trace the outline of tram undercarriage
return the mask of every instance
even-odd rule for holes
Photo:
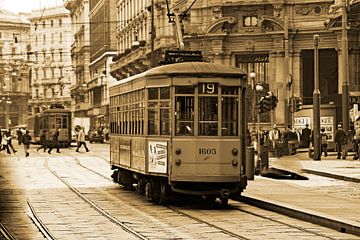
[[[167,177],[140,174],[124,169],[116,168],[112,175],[113,180],[117,183],[121,184],[127,190],[136,190],[141,195],[145,196],[146,199],[156,204],[163,204],[177,193],[188,195],[193,195],[205,197],[207,199],[211,202],[215,202],[218,197],[223,205],[227,205],[229,199],[233,197],[239,196],[247,184],[247,180],[245,176],[241,182],[220,182],[216,183],[212,182],[172,182],[169,184]]]

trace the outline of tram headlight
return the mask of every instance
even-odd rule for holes
[[[181,165],[181,160],[180,159],[176,159],[175,162],[176,165],[179,166]]]
[[[235,168],[238,164],[238,161],[235,159],[232,160],[232,164]]]
[[[181,153],[181,149],[180,148],[176,148],[175,153],[178,155],[182,154]]]
[[[233,156],[237,156],[238,154],[238,149],[234,148],[232,150],[232,154]]]

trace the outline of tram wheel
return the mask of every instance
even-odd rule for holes
[[[229,199],[227,198],[220,198],[222,206],[226,207],[227,205],[228,207],[228,203]]]
[[[214,205],[216,202],[216,197],[214,196],[206,196],[206,200],[210,203],[208,204]]]
[[[161,181],[160,184],[160,191],[158,204],[160,204],[161,205],[166,203],[168,191],[167,190],[167,186],[165,181]]]
[[[148,201],[152,201],[152,186],[151,182],[146,182],[145,187],[145,196]]]
[[[121,172],[120,171],[116,171],[116,175],[114,179],[115,179],[116,182],[120,184],[121,182]]]

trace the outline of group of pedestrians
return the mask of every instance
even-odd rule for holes
[[[14,154],[17,152],[12,144],[12,139],[16,138],[12,135],[12,134],[10,129],[9,129],[2,134],[0,134],[0,142],[1,144],[0,151],[6,150],[7,152],[7,154],[11,154],[11,149]],[[24,152],[26,157],[30,156],[28,151],[30,146],[31,141],[31,137],[28,130],[24,129],[19,129],[17,133],[18,135],[18,141],[19,145],[23,144],[24,148]],[[21,134],[18,133],[21,131]]]
[[[312,142],[313,137],[312,136],[312,132],[309,128],[308,124],[305,125],[305,128],[301,129],[296,129],[289,126],[283,131],[282,132],[275,123],[270,131],[263,131],[261,127],[259,131],[260,145],[263,145],[268,140],[273,151],[275,156],[280,157],[282,153],[290,155],[296,154],[298,148],[309,148]],[[322,127],[320,136],[321,136],[321,150],[327,157],[327,146],[329,138]],[[359,141],[360,143],[360,136]]]
[[[13,139],[17,138],[19,145],[24,145],[24,152],[26,157],[30,156],[29,151],[32,138],[30,135],[28,129],[21,128],[16,131],[16,135],[13,135],[10,129],[9,129],[2,133],[0,133],[0,151],[6,150],[7,154],[11,154],[11,152],[15,154],[17,151],[14,147],[12,143]],[[52,134],[48,134],[47,130],[43,130],[40,136],[40,146],[36,150],[38,151],[42,149],[45,153],[47,151],[50,155],[52,151],[55,148],[57,153],[60,153],[60,146],[59,141],[60,129],[56,129]],[[87,146],[86,143],[84,127],[80,127],[80,129],[77,129],[77,145],[76,152],[80,152],[78,151],[83,145],[87,153],[90,151]]]
[[[43,130],[43,131],[40,136],[40,144],[41,146],[37,148],[37,152],[38,151],[42,148],[45,153],[47,151],[50,155],[52,150],[52,149],[56,148],[57,151],[55,152],[60,153],[59,138],[60,133],[60,129],[56,129],[52,135],[51,134],[51,139],[48,139],[48,137],[47,130]]]

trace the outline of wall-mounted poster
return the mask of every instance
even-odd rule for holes
[[[320,117],[320,128],[324,128],[326,133],[328,137],[328,141],[330,142],[334,141],[334,117],[332,116],[328,116],[326,117]]]
[[[325,132],[328,136],[328,141],[330,142],[334,141],[334,117],[332,116],[328,116],[324,117],[320,117],[320,128],[324,128],[325,130]],[[295,117],[294,120],[294,127],[302,129],[305,128],[305,125],[308,124],[310,129],[311,128],[312,128],[311,118],[309,117]]]
[[[165,141],[149,141],[148,144],[148,157],[149,155],[148,164],[148,168],[149,172],[158,173],[162,173],[166,174],[167,172],[167,142]]]

